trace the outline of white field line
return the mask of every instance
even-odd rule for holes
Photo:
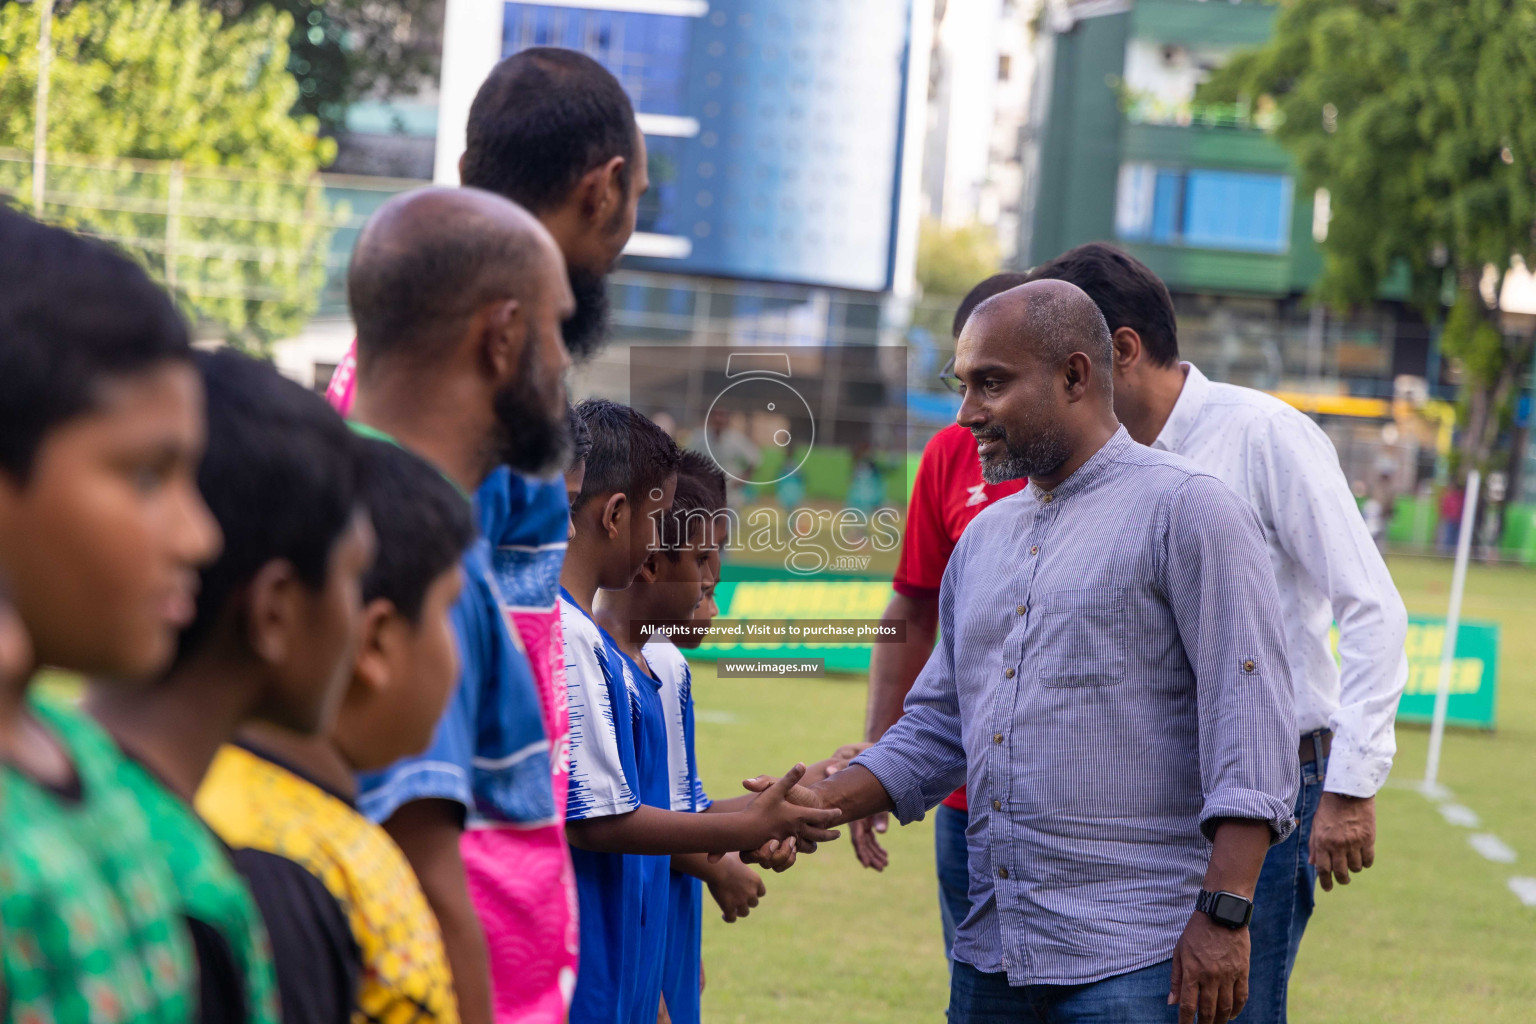
[[[1517,858],[1515,850],[1496,836],[1491,834],[1479,833],[1469,836],[1469,842],[1473,849],[1486,859],[1495,863],[1508,864],[1514,863]]]
[[[1438,809],[1448,823],[1465,828],[1474,829],[1480,827],[1480,820],[1477,814],[1467,807],[1457,804],[1441,804]]]
[[[1536,906],[1536,878],[1515,876],[1508,879],[1508,887],[1525,906]]]
[[[1477,814],[1465,806],[1451,802],[1454,798],[1450,790],[1438,785],[1429,791],[1419,783],[1409,785],[1399,785],[1392,788],[1411,788],[1417,790],[1435,805],[1449,824],[1470,829],[1477,829],[1481,822]],[[1476,852],[1491,862],[1501,864],[1514,864],[1517,859],[1516,851],[1492,833],[1475,833],[1468,837],[1469,843]],[[1536,877],[1513,876],[1507,879],[1507,887],[1524,906],[1536,907]]]

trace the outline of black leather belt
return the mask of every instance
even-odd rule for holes
[[[1331,730],[1321,730],[1316,733],[1310,733],[1301,737],[1299,745],[1299,762],[1303,764],[1319,760],[1319,753],[1322,758],[1327,758],[1331,750]]]

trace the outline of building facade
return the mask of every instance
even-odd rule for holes
[[[1387,286],[1378,307],[1343,321],[1304,301],[1322,266],[1318,242],[1327,235],[1327,194],[1304,194],[1289,156],[1270,134],[1269,111],[1245,104],[1201,104],[1194,99],[1198,85],[1236,49],[1262,44],[1269,36],[1277,8],[1268,3],[1191,0],[1089,0],[1048,5],[1040,20],[1034,117],[1025,159],[1028,175],[1020,235],[1021,265],[1037,264],[1079,243],[1112,240],[1133,253],[1167,281],[1180,313],[1181,342],[1196,359],[1223,379],[1274,389],[1295,389],[1388,400],[1415,379],[1432,394],[1449,391],[1425,324],[1399,302],[1403,289]]]

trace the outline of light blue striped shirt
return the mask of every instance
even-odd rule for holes
[[[1139,446],[1122,430],[1051,493],[1031,485],[980,514],[964,532],[944,575],[940,598],[941,640],[907,699],[904,717],[856,761],[873,772],[891,796],[903,823],[918,819],[964,781],[969,787],[970,914],[958,929],[953,955],[985,972],[1006,971],[1010,984],[1084,984],[1167,960],[1190,916],[1211,851],[1207,835],[1220,818],[1264,819],[1277,840],[1289,834],[1299,773],[1292,694],[1273,572],[1258,519],[1249,505],[1214,477],[1178,456]]]

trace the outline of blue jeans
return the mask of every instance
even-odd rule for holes
[[[947,1018],[949,1024],[1163,1024],[1178,1021],[1179,1007],[1166,1004],[1171,983],[1171,959],[1140,970],[1083,985],[1049,985],[1009,986],[1005,973],[983,973],[967,963],[954,963],[952,972],[951,997]]]
[[[967,836],[968,812],[940,805],[934,813],[936,866],[939,885],[939,899],[946,957],[951,958],[956,930],[970,912]]]
[[[1255,893],[1255,909],[1250,925],[1251,949],[1248,1004],[1233,1024],[1286,1024],[1288,982],[1313,907],[1316,871],[1308,862],[1311,827],[1322,793],[1328,759],[1324,757],[1321,764],[1311,760],[1301,765],[1301,781],[1294,812],[1299,824],[1285,842],[1271,847],[1265,859]],[[1321,740],[1314,734],[1314,745]]]

